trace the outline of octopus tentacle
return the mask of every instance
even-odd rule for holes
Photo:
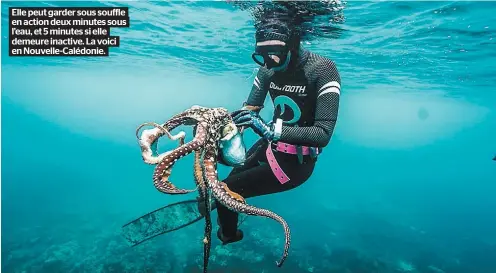
[[[230,190],[226,183],[222,182],[220,182],[221,187],[225,190],[228,195],[239,202],[244,203],[246,203],[245,199],[240,195],[239,194],[234,192]]]
[[[199,122],[203,121],[203,117],[197,113],[190,110],[186,110],[183,113],[177,114],[161,125],[153,122],[142,123],[136,130],[136,136],[141,149],[143,159],[146,164],[157,164],[166,156],[171,153],[171,151],[165,152],[157,156],[153,156],[153,152],[152,146],[156,145],[158,139],[164,135],[167,135],[170,140],[179,140],[179,146],[184,145],[184,141],[186,134],[183,130],[173,136],[170,132],[171,131],[180,125],[189,121]],[[143,127],[149,125],[153,126],[156,128],[143,130],[141,137],[139,135],[139,130]]]
[[[166,155],[170,154],[170,151],[154,156],[152,152],[156,152],[153,148],[154,144],[156,148],[158,139],[166,133],[171,140],[175,140],[179,139],[179,145],[184,145],[185,134],[184,130],[175,135],[171,135],[169,131],[165,125],[160,125],[156,123],[148,123],[143,123],[137,128],[136,133],[137,135],[140,128],[147,125],[151,125],[156,128],[145,130],[143,131],[141,137],[138,137],[138,142],[140,146],[143,159],[145,163],[150,164],[158,164]]]
[[[207,135],[207,123],[202,123],[197,125],[197,133],[194,139],[190,142],[182,145],[166,155],[156,167],[154,171],[153,178],[154,186],[161,192],[169,194],[185,194],[190,193],[197,190],[198,186],[194,189],[179,189],[168,180],[171,174],[172,168],[176,161],[181,158],[199,149],[204,145]]]
[[[149,125],[153,126],[159,129],[160,129],[161,135],[167,134],[166,135],[172,140],[177,140],[179,139],[180,141],[184,140],[185,136],[185,132],[183,131],[179,132],[178,134],[172,135],[169,131],[180,125],[180,123],[170,123],[174,126],[167,126],[167,123],[162,125],[159,124],[154,122],[147,122],[140,124],[140,125],[136,130],[136,134],[138,139],[141,139],[138,135],[139,130],[143,127]]]
[[[277,221],[283,226],[285,234],[285,243],[282,258],[277,262],[277,266],[281,267],[288,255],[290,244],[290,229],[285,220],[274,212],[249,205],[242,196],[230,190],[227,184],[218,180],[217,167],[217,159],[219,155],[218,141],[224,138],[231,130],[226,128],[234,124],[227,109],[221,108],[210,108],[198,106],[194,106],[174,116],[163,124],[147,123],[156,127],[144,131],[139,141],[141,148],[143,160],[149,164],[157,164],[153,176],[154,185],[161,192],[172,194],[182,194],[194,191],[176,188],[169,180],[173,166],[176,161],[194,151],[195,156],[194,169],[194,176],[199,195],[205,206],[204,255],[204,266],[203,273],[207,272],[211,247],[211,237],[212,229],[210,196],[214,198],[229,209],[233,211],[250,215],[267,217]],[[154,157],[152,149],[162,135],[167,135],[169,139],[180,141],[179,147]],[[187,125],[196,125],[196,134],[191,142],[184,144],[185,135],[184,131],[172,136],[170,131],[182,124]],[[136,132],[138,138],[138,131],[143,125],[141,125]]]
[[[282,258],[277,262],[277,266],[280,268],[288,255],[290,244],[290,230],[286,221],[280,216],[273,212],[266,209],[261,209],[247,204],[238,194],[234,194],[230,191],[225,183],[219,181],[217,176],[215,155],[217,154],[213,148],[206,151],[204,161],[203,161],[207,183],[209,188],[211,188],[213,196],[222,204],[229,209],[234,211],[251,215],[267,217],[277,221],[283,226],[285,234],[285,244]]]
[[[194,172],[195,180],[199,188],[200,200],[203,200],[205,208],[205,227],[203,243],[204,245],[204,259],[203,272],[207,273],[208,266],[210,254],[211,244],[211,233],[212,229],[211,214],[210,215],[211,210],[210,195],[204,178],[204,174],[201,163],[201,151],[195,151]]]

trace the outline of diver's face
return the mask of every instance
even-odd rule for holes
[[[290,59],[290,52],[285,42],[276,40],[266,41],[257,43],[256,46],[255,51],[252,55],[253,60],[259,65],[275,71],[283,71],[286,69]]]

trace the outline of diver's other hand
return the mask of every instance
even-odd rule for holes
[[[232,113],[234,123],[240,127],[244,127],[244,126],[252,128],[256,133],[265,139],[271,141],[274,139],[274,131],[270,123],[265,122],[258,114],[257,112],[249,110],[239,110]]]

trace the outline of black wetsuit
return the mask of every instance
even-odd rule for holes
[[[329,59],[301,49],[298,59],[289,66],[287,71],[279,75],[265,68],[261,67],[254,81],[252,89],[247,101],[246,105],[263,107],[264,101],[268,92],[271,97],[275,107],[273,120],[280,119],[284,121],[279,141],[295,145],[300,145],[324,148],[329,142],[333,132],[338,114],[340,86],[340,76],[334,63]],[[280,192],[295,188],[304,183],[311,176],[317,159],[307,155],[303,156],[303,160],[301,164],[296,155],[287,154],[273,150],[274,155],[281,168],[291,180],[282,185],[274,175],[267,161],[265,152],[268,144],[264,139],[260,139],[247,153],[247,160],[244,166],[233,169],[227,178],[223,180],[231,190],[246,198]],[[223,235],[230,237],[236,236],[238,217],[238,213],[229,210],[217,201],[218,216]]]

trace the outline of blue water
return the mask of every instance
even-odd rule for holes
[[[32,2],[8,2],[2,1],[2,189],[2,273],[143,272],[197,272],[202,260],[203,224],[199,223],[132,248],[126,244],[120,233],[123,224],[143,214],[170,203],[195,197],[163,195],[152,184],[153,167],[143,163],[135,137],[135,130],[139,124],[149,121],[161,122],[194,104],[238,109],[248,95],[257,65],[250,60],[254,42],[253,21],[248,13],[223,2]],[[280,227],[270,220],[250,216],[242,225],[245,235],[243,242],[224,246],[213,240],[210,272],[274,272],[377,273],[392,272],[437,273],[496,273],[496,161],[491,160],[496,154],[496,2],[373,2],[351,1],[343,12],[347,20],[338,26],[342,31],[333,38],[319,37],[303,43],[304,47],[333,59],[342,77],[342,93],[338,124],[329,146],[321,157],[312,178],[301,187],[286,193],[249,199],[249,203],[275,211],[287,220],[292,230],[292,243],[289,256],[283,268],[277,268],[274,263],[281,253],[284,239]],[[131,28],[111,30],[121,37],[121,47],[112,49],[109,58],[13,58],[8,56],[8,6],[130,6]],[[192,156],[177,163],[171,178],[178,186],[192,186]],[[162,139],[159,148],[164,151],[177,145]],[[269,118],[272,105],[267,101],[263,115]],[[256,137],[248,131],[246,142],[252,144]],[[221,179],[230,169],[222,166],[220,173]]]

